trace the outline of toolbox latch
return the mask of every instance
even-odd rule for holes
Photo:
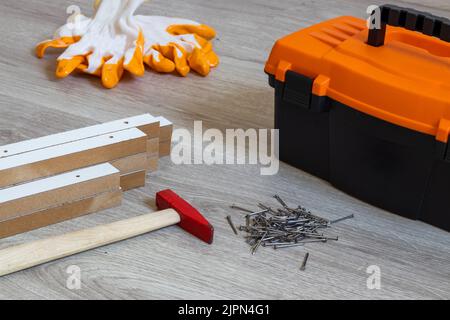
[[[312,92],[313,80],[307,77],[292,71],[287,71],[285,78],[285,85],[283,99],[286,102],[297,106],[305,109],[309,109],[311,104]]]
[[[316,96],[313,92],[313,86],[315,79],[312,79],[292,71],[287,71],[285,77],[285,83],[283,96],[283,100],[288,103],[292,104],[298,107],[308,110],[312,112],[327,112],[329,109],[329,100],[327,96]]]

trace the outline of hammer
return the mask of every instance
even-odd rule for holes
[[[171,190],[165,190],[156,193],[156,205],[160,211],[132,218],[69,233],[45,239],[34,241],[0,250],[0,276],[2,276],[75,254],[140,235],[169,226],[177,224],[185,230],[208,244],[212,244],[214,231],[213,227],[197,210]]]

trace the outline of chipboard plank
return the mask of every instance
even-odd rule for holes
[[[0,238],[10,237],[17,234],[26,232],[79,217],[85,215],[120,206],[122,199],[122,190],[117,189],[115,190],[109,191],[90,197],[67,203],[57,207],[54,207],[38,211],[18,217],[2,221],[0,221]]]
[[[2,187],[49,176],[76,169],[126,157],[132,155],[146,152],[147,148],[147,138],[146,134],[135,128],[130,129],[86,139],[20,154],[10,157],[0,159],[0,187]]]
[[[24,153],[81,140],[104,135],[116,132],[133,128],[139,129],[145,133],[151,139],[159,136],[159,120],[149,114],[145,114],[136,116],[105,123],[55,134],[15,143],[2,146],[0,146],[0,158],[5,158]],[[168,122],[163,120],[166,127]]]
[[[148,164],[148,153],[138,153],[140,154],[133,155],[123,158],[111,161],[109,163],[119,170],[121,175],[125,175],[131,173],[139,171],[147,170]]]
[[[166,142],[167,140],[171,140],[172,136],[173,129],[173,125],[174,124],[164,117],[161,116],[154,118],[158,120],[160,124],[160,128],[159,135],[160,143],[162,142]]]
[[[139,188],[145,186],[146,181],[146,177],[147,171],[143,170],[144,171],[140,171],[127,174],[120,177],[120,183],[121,187],[124,192],[132,189]]]
[[[65,173],[0,190],[0,221],[16,218],[23,215],[52,207],[56,207],[66,203],[84,198],[88,198],[100,193],[116,190],[120,189],[120,172],[110,164],[106,163]]]

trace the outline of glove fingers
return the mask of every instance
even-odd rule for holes
[[[217,67],[220,61],[218,56],[217,55],[214,51],[211,51],[207,53],[206,52],[205,56],[207,60],[209,63],[210,67]]]
[[[156,46],[157,50],[165,57],[175,63],[175,68],[180,75],[185,77],[189,73],[190,69],[189,65],[188,65],[186,52],[184,48],[180,46],[175,43],[170,43],[165,46]]]
[[[124,56],[118,57],[105,57],[103,50],[92,52],[92,46],[89,41],[79,41],[81,37],[63,37],[39,43],[36,47],[36,55],[41,59],[48,48],[66,48],[65,52],[58,58],[56,76],[60,78],[66,77],[76,69],[101,77],[103,85],[107,88],[113,88],[119,83],[125,69],[136,76],[143,76],[145,71],[144,63],[157,72],[169,73],[175,70],[182,76],[186,76],[192,69],[201,75],[205,76],[210,73],[211,67],[215,67],[220,62],[217,56],[213,51],[212,44],[208,40],[214,38],[216,34],[213,29],[206,25],[181,24],[169,26],[166,31],[176,36],[173,42],[163,46],[155,45],[144,54],[144,45],[145,39],[141,30],[136,40],[130,49],[125,52]]]
[[[36,46],[36,54],[38,58],[42,58],[45,54],[46,50],[49,48],[67,48],[69,45],[74,43],[79,40],[71,37],[65,37],[61,38],[44,41],[40,43]]]
[[[151,49],[149,53],[144,57],[144,62],[152,69],[157,72],[164,73],[170,73],[174,71],[175,70],[175,66],[174,62],[173,62],[162,55],[161,53],[154,49]]]
[[[198,35],[194,34],[193,36],[196,42],[200,47],[204,53],[208,53],[208,52],[212,51],[213,48],[211,42],[202,37]]]
[[[56,72],[56,76],[59,78],[64,78],[66,77],[74,71],[79,65],[85,61],[85,57],[83,56],[76,56],[69,59],[62,59],[58,61],[57,69]]]
[[[199,47],[200,46],[196,43],[195,38],[187,36],[181,36],[176,40],[178,41],[172,42],[177,44],[177,46],[182,48],[184,53],[185,52],[188,55],[193,52],[193,50],[197,47]]]
[[[187,43],[193,47],[192,54],[195,57],[189,58],[197,60],[200,58],[201,60],[205,59],[208,63],[210,67],[215,67],[219,64],[219,60],[218,56],[214,53],[213,48],[211,42],[199,36],[194,34],[195,35],[184,35],[180,37],[183,43]],[[194,52],[197,50],[201,50],[202,55]],[[198,73],[203,74],[203,71]]]
[[[214,29],[206,25],[201,24],[197,25],[180,24],[178,25],[172,25],[167,28],[167,32],[171,33],[173,35],[194,34],[196,34],[204,38],[209,40],[213,39],[216,35],[216,33]]]
[[[199,49],[195,48],[190,56],[189,55],[188,61],[191,68],[199,74],[203,76],[207,76],[210,72],[210,63],[203,52]]]
[[[125,55],[125,59],[124,68],[131,73],[137,76],[143,76],[145,72],[145,68],[143,62],[144,56],[143,58],[144,38],[143,33],[139,31],[139,34],[134,46],[127,51]]]
[[[105,63],[103,66],[101,74],[102,82],[103,86],[109,89],[114,88],[119,82],[123,74],[124,69],[123,68],[123,59],[121,59],[115,63]]]
[[[186,53],[184,48],[174,43],[173,45],[172,43],[173,52],[175,67],[177,71],[181,76],[185,77],[190,72],[190,68],[188,64],[187,57]]]
[[[102,68],[105,63],[110,58],[106,58],[102,56],[102,53],[98,52],[94,52],[86,57],[87,61],[87,66],[80,65],[78,69],[82,69],[85,73],[93,74],[91,75],[101,76],[102,72]]]

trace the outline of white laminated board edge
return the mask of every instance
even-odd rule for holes
[[[24,141],[2,146],[0,146],[0,158],[7,158],[16,155],[67,143],[103,135],[119,131],[146,126],[159,122],[160,120],[164,121],[164,126],[166,126],[169,121],[162,117],[158,117],[156,118],[149,114],[144,114],[142,115],[136,116],[110,122],[83,128],[60,133]]]
[[[42,179],[0,190],[0,204],[26,197],[39,193],[41,193],[60,188],[76,183],[80,183],[95,179],[120,172],[117,168],[108,163],[107,163],[97,165],[77,170],[54,176],[48,178]]]
[[[59,205],[65,202],[72,201],[92,196],[99,193],[115,189],[119,189],[120,174],[118,169],[107,163],[102,164],[77,170],[16,186],[0,190],[0,220],[8,219],[28,213],[37,211]]]
[[[146,137],[145,133],[135,128],[121,131],[112,134],[108,134],[95,137],[54,146],[43,149],[40,149],[10,157],[0,159],[0,183],[1,181],[1,171],[17,167],[24,165],[38,162],[60,157],[66,155],[89,150],[139,138]]]

